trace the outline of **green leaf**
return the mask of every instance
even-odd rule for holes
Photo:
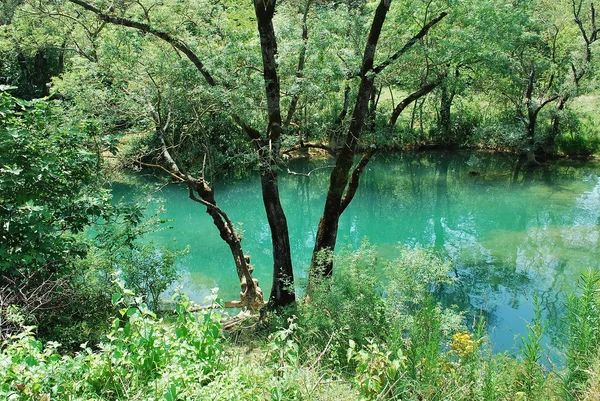
[[[174,384],[171,384],[164,395],[164,397],[165,401],[175,401],[177,400],[177,396],[176,387]]]
[[[39,365],[39,362],[37,358],[33,356],[29,355],[24,360],[27,365],[31,367],[31,366],[35,366]]]
[[[175,331],[177,338],[184,338],[188,335],[189,331],[188,329],[184,327],[179,327],[181,328],[177,328]]]
[[[113,294],[111,300],[112,305],[116,305],[122,298],[122,295],[120,294]]]

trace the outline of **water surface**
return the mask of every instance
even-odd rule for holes
[[[383,258],[395,259],[400,244],[432,246],[453,260],[458,283],[442,295],[444,302],[455,304],[473,314],[485,314],[490,326],[490,336],[497,350],[514,349],[517,336],[524,333],[527,323],[533,316],[532,296],[537,295],[541,301],[551,338],[563,316],[562,301],[565,294],[575,290],[580,273],[599,266],[600,184],[600,166],[595,162],[557,161],[532,171],[522,168],[515,156],[466,152],[450,153],[422,153],[380,155],[370,163],[362,178],[356,197],[341,218],[337,248],[359,247],[366,237],[377,248]],[[190,252],[180,260],[180,268],[184,275],[184,290],[199,302],[215,287],[219,287],[222,299],[238,298],[239,285],[230,253],[203,207],[189,200],[186,187],[169,184],[152,195],[166,211],[164,217],[172,219],[167,228],[153,235],[155,243],[190,247]],[[217,202],[239,226],[244,235],[243,245],[256,269],[255,274],[266,294],[270,290],[272,261],[269,229],[262,202],[258,176],[241,181],[216,186]],[[328,170],[319,170],[307,177],[281,174],[280,193],[288,220],[296,278],[300,284],[305,278],[328,182]],[[297,160],[289,164],[292,170],[304,173],[332,162]],[[135,197],[144,194],[135,184],[114,184],[115,196]]]

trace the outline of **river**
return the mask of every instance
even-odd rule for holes
[[[360,246],[366,237],[382,257],[393,261],[400,245],[433,247],[452,260],[459,281],[439,295],[444,303],[456,305],[471,314],[484,314],[488,322],[491,340],[496,351],[514,349],[533,315],[532,295],[539,297],[548,326],[547,343],[551,343],[564,314],[563,301],[565,294],[575,291],[580,273],[600,265],[600,166],[598,162],[557,161],[533,170],[522,169],[514,155],[461,152],[418,152],[378,156],[369,165],[362,178],[356,197],[341,218],[337,249]],[[219,287],[220,296],[226,300],[238,298],[239,284],[228,248],[220,238],[204,208],[188,199],[187,188],[180,185],[168,185],[153,193],[151,209],[164,208],[163,218],[171,220],[151,238],[157,244],[182,248],[189,245],[189,253],[180,259],[179,267],[183,275],[183,288],[195,301],[201,301],[213,287]],[[305,282],[317,226],[323,206],[329,175],[326,168],[306,177],[281,173],[280,194],[288,221],[297,284],[300,288]],[[243,245],[256,269],[255,274],[266,294],[270,290],[272,261],[269,229],[262,202],[258,176],[243,180],[215,185],[217,202],[239,226],[243,234]],[[137,181],[114,183],[113,190],[115,197],[146,197],[148,193]],[[294,160],[289,166],[291,170],[306,173],[331,161]],[[143,183],[151,180],[137,176]]]

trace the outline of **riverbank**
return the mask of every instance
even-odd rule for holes
[[[413,262],[398,270],[400,277],[414,283],[384,301],[377,293],[368,268],[374,261],[367,248],[350,255],[334,277],[335,285],[316,292],[310,304],[301,303],[283,315],[272,315],[262,322],[246,322],[235,330],[222,333],[219,320],[222,316],[213,310],[190,314],[192,306],[185,296],[177,296],[176,316],[159,318],[126,293],[112,296],[115,306],[121,308],[105,341],[95,349],[84,343],[80,352],[62,355],[59,343],[41,343],[28,331],[3,344],[0,354],[0,396],[8,400],[164,400],[234,399],[239,400],[382,400],[588,400],[598,398],[600,316],[595,312],[600,305],[598,296],[600,277],[597,273],[582,276],[580,295],[571,299],[563,337],[566,361],[562,368],[547,362],[548,352],[539,342],[545,326],[537,313],[520,342],[518,356],[492,353],[484,328],[485,320],[477,320],[466,326],[456,311],[439,307],[427,294],[427,284],[414,273],[424,255],[405,255]],[[415,302],[405,296],[416,297],[421,301]],[[435,286],[441,283],[430,275]]]

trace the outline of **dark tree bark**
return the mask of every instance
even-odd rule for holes
[[[310,275],[313,279],[319,276],[330,277],[333,270],[333,261],[330,256],[323,253],[333,253],[338,233],[339,218],[347,205],[352,199],[356,188],[348,188],[349,199],[343,203],[344,194],[350,179],[349,174],[353,164],[353,160],[368,111],[368,105],[374,81],[375,75],[371,73],[374,63],[374,58],[377,45],[386,16],[390,6],[390,0],[381,0],[375,12],[364,52],[360,78],[360,84],[350,126],[343,146],[337,158],[335,167],[332,171],[323,214],[320,220],[317,232],[315,245],[312,258]],[[359,164],[352,175],[355,179],[353,183],[357,188],[360,174]],[[365,166],[372,153],[367,152],[361,161]]]
[[[276,0],[254,0],[254,6],[260,39],[263,64],[263,72],[267,102],[268,120],[267,134],[268,142],[263,141],[259,153],[263,160],[264,166],[261,172],[261,184],[265,209],[271,231],[274,263],[273,270],[273,281],[269,303],[270,307],[280,307],[295,302],[295,291],[293,287],[294,280],[287,222],[285,214],[281,205],[278,189],[278,175],[276,166],[280,157],[280,141],[282,130],[282,122],[280,104],[280,86],[275,56],[277,52],[277,47],[275,33],[272,21],[276,4]]]
[[[408,106],[420,98],[427,95],[434,89],[439,86],[442,81],[444,77],[443,76],[430,83],[424,85],[416,91],[412,93],[397,104],[394,108],[387,123],[386,127],[390,132],[395,125],[400,115],[404,110]]]
[[[451,111],[452,103],[455,95],[455,91],[446,82],[441,85],[440,104],[440,120],[439,122],[440,138],[439,138],[441,142],[445,142],[449,141],[452,132]]]
[[[526,151],[527,161],[529,165],[539,164],[536,159],[535,154],[536,149],[535,142],[535,133],[538,114],[545,106],[560,97],[557,95],[539,100],[539,101],[533,98],[533,91],[535,82],[536,68],[535,62],[532,60],[530,64],[530,71],[526,93],[525,101],[527,109],[527,117],[524,122],[526,131],[527,147]],[[551,77],[547,90],[552,86],[552,78]]]
[[[308,293],[313,283],[323,277],[330,277],[333,271],[333,254],[337,238],[340,217],[353,198],[358,187],[360,176],[375,151],[374,144],[365,153],[353,169],[354,158],[369,110],[369,102],[373,90],[375,77],[389,65],[412,47],[420,38],[424,37],[430,28],[443,19],[446,13],[441,14],[429,22],[395,54],[378,66],[374,67],[374,58],[378,42],[385,19],[392,0],[380,0],[372,22],[364,52],[360,75],[360,84],[349,128],[344,143],[336,160],[336,164],[330,176],[330,182],[327,194],[323,213],[319,223],[311,262]]]

